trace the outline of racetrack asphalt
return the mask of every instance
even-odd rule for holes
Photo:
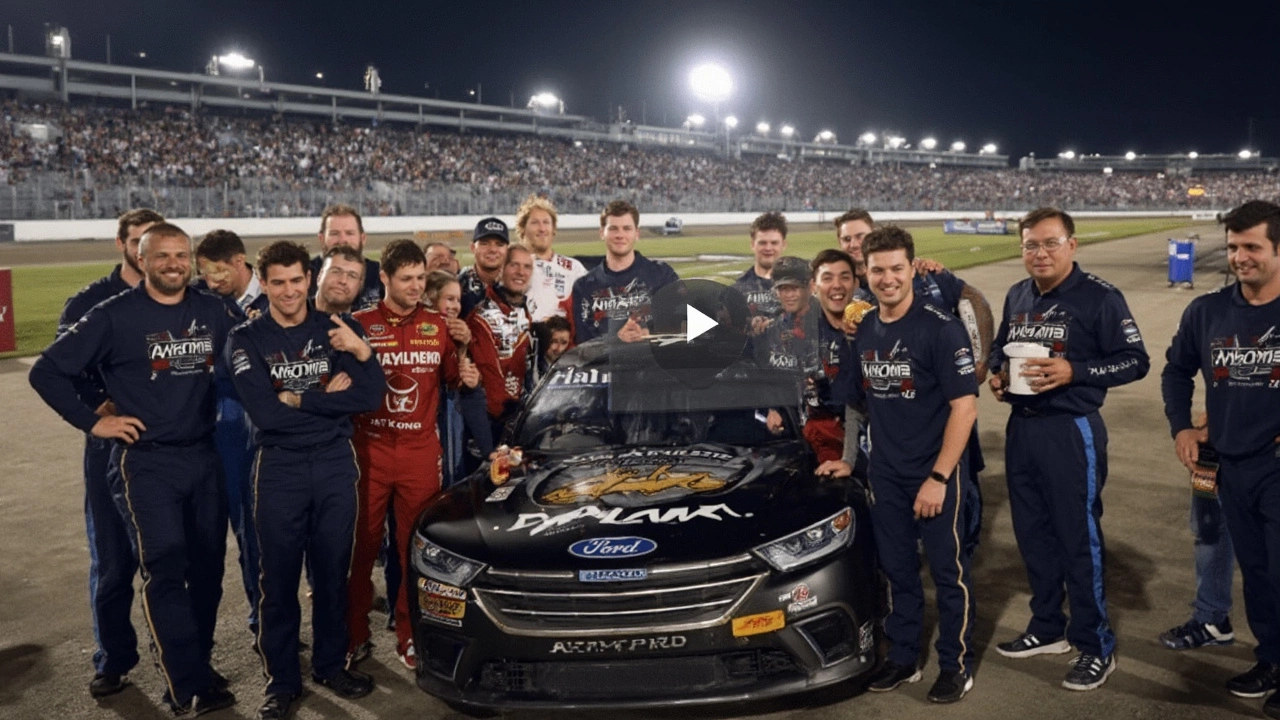
[[[1080,694],[1060,688],[1071,654],[1014,660],[996,654],[994,644],[1022,632],[1030,616],[1024,569],[1013,539],[1003,475],[1003,429],[1008,412],[984,390],[980,399],[980,430],[988,467],[983,478],[985,528],[973,567],[977,617],[974,636],[979,661],[974,689],[956,706],[934,707],[924,697],[938,670],[930,649],[923,681],[886,694],[855,693],[854,688],[838,688],[775,702],[608,714],[613,718],[752,718],[822,720],[841,718],[1077,718],[1085,717],[1178,719],[1260,717],[1261,700],[1236,699],[1223,688],[1223,681],[1253,664],[1253,639],[1247,628],[1236,576],[1235,645],[1187,652],[1164,650],[1155,636],[1187,619],[1194,588],[1191,536],[1187,528],[1189,485],[1186,471],[1175,460],[1160,401],[1159,378],[1165,352],[1183,307],[1197,294],[1222,283],[1220,271],[1198,272],[1196,290],[1169,288],[1166,281],[1166,235],[1143,236],[1081,247],[1076,256],[1082,267],[1123,289],[1152,356],[1152,370],[1144,381],[1111,391],[1103,411],[1110,434],[1110,471],[1104,494],[1108,600],[1118,640],[1118,668],[1104,687]],[[132,688],[97,703],[87,693],[93,647],[87,603],[87,552],[82,509],[81,436],[40,402],[26,381],[30,360],[0,360],[0,445],[10,465],[0,484],[0,718],[171,718],[160,700],[161,682],[142,643],[143,662],[131,673]],[[375,655],[362,665],[379,683],[373,696],[349,702],[309,683],[295,718],[453,718],[466,717],[419,691],[394,656],[394,635],[375,628]],[[229,537],[223,600],[214,659],[239,698],[239,704],[210,718],[252,718],[261,698],[263,682],[246,626],[246,604],[238,575],[234,540]],[[984,292],[998,317],[1007,287],[1026,276],[1019,260],[964,270],[961,277]],[[509,714],[521,718],[600,717],[600,713],[535,712]],[[1216,243],[1221,231],[1210,225],[1199,229],[1204,245]],[[141,608],[135,603],[134,624],[145,638]],[[309,639],[307,602],[303,598],[304,640]]]

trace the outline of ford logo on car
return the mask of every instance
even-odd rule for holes
[[[608,537],[586,539],[576,542],[569,546],[569,552],[576,557],[594,559],[631,558],[645,555],[656,550],[657,544],[651,540],[639,537]]]

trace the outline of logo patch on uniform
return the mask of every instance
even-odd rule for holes
[[[238,348],[233,351],[231,360],[233,372],[236,376],[250,369],[251,365],[249,357],[247,353],[244,349]]]
[[[1142,341],[1139,331],[1135,323],[1132,319],[1125,319],[1121,321],[1122,334],[1124,334],[1126,343],[1135,344]]]
[[[387,332],[387,328],[381,324],[374,324],[370,326],[369,331],[370,334],[378,335],[383,334]]]
[[[439,331],[439,327],[433,323],[423,322],[418,325],[417,328],[418,334],[425,337],[433,337],[437,335]]]

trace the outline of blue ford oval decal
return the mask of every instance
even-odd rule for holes
[[[645,538],[637,537],[608,537],[581,540],[569,546],[569,552],[574,556],[591,559],[631,558],[645,555],[654,551],[657,547],[656,542]]]

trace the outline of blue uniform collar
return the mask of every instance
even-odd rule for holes
[[[1041,294],[1035,282],[1034,278],[1029,278],[1032,292],[1036,297],[1047,297],[1059,295],[1071,289],[1080,283],[1084,278],[1084,274],[1079,267],[1078,262],[1073,261],[1071,271],[1062,283],[1045,293]]]

